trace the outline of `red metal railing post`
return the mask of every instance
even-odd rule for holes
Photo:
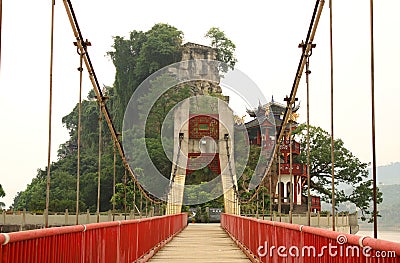
[[[235,215],[221,214],[221,225],[231,236],[245,251],[249,251],[261,262],[355,262],[382,263],[387,263],[400,262],[400,243],[398,243],[366,237],[341,233],[324,229],[272,221],[260,220]],[[279,246],[285,249],[280,251],[281,255],[279,255]],[[260,247],[262,251],[258,251]]]
[[[8,234],[0,234],[0,263],[7,262],[19,263],[34,262],[132,262],[147,255],[155,248],[186,227],[187,223],[187,214],[176,214],[178,215],[162,216],[137,220],[131,220],[100,223],[43,229],[10,233]]]

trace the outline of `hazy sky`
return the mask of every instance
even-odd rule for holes
[[[237,67],[256,82],[268,99],[273,95],[276,101],[280,101],[290,92],[301,53],[297,46],[305,38],[315,1],[311,0],[261,1],[216,1],[204,0],[200,2],[180,1],[72,0],[83,35],[93,43],[89,50],[100,84],[113,85],[115,69],[106,54],[111,48],[113,35],[128,36],[131,30],[149,30],[155,23],[162,22],[175,26],[184,32],[185,41],[210,44],[203,36],[211,26],[218,26],[237,46]],[[1,125],[0,162],[1,166],[0,181],[7,195],[2,201],[10,205],[17,191],[22,191],[35,175],[38,168],[44,168],[47,163],[47,144],[51,1],[3,0],[2,46],[0,80],[1,93],[0,116]],[[371,138],[369,14],[369,0],[333,0],[334,24],[335,136],[343,139],[347,147],[364,162],[371,162]],[[400,143],[396,134],[400,127],[398,113],[400,90],[398,78],[400,71],[400,15],[400,1],[396,0],[375,1],[375,27],[377,163],[383,165],[400,160],[399,153]],[[58,145],[66,141],[68,134],[60,119],[70,112],[78,100],[79,77],[78,73],[79,57],[73,44],[74,38],[62,1],[56,0],[54,51],[54,95],[52,161],[56,160]],[[327,0],[315,40],[317,46],[311,58],[310,90],[311,94],[311,124],[330,130],[329,8]],[[298,95],[302,104],[300,121],[305,122],[305,83],[303,78]],[[92,88],[85,74],[84,95]]]

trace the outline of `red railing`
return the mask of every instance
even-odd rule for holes
[[[285,223],[260,220],[233,215],[221,214],[221,225],[247,254],[250,256],[253,262],[361,262],[378,263],[395,262],[400,262],[400,243],[381,240],[336,232],[324,229]]]
[[[164,216],[135,220],[118,221],[83,225],[70,226],[18,232],[6,234],[0,234],[0,255],[1,263],[10,262],[16,263],[21,262],[92,262],[133,262],[139,259],[148,257],[187,225],[187,214],[178,214],[176,215]]]

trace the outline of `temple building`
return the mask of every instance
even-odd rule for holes
[[[276,212],[278,209],[279,198],[281,202],[281,213],[288,213],[290,208],[290,192],[293,191],[293,213],[301,213],[307,211],[307,194],[304,190],[307,183],[307,165],[294,162],[296,156],[300,155],[301,151],[300,143],[290,139],[290,129],[295,130],[299,124],[297,122],[299,105],[292,108],[292,113],[290,117],[290,123],[285,128],[285,134],[279,149],[280,153],[276,166],[280,165],[275,175],[272,175],[275,181],[272,185],[276,186],[273,192],[273,207]],[[250,116],[255,118],[245,124],[248,134],[250,144],[261,146],[266,154],[272,154],[278,132],[281,128],[283,120],[283,116],[287,106],[277,102],[276,103],[272,97],[272,101],[264,105],[259,104],[258,108],[247,111]],[[315,212],[321,210],[320,197],[316,196],[311,196],[311,211]],[[290,154],[292,154],[292,172],[290,172]]]

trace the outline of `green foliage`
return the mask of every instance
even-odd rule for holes
[[[217,53],[217,60],[226,63],[229,67],[229,68],[233,69],[237,61],[237,60],[234,54],[236,47],[234,43],[228,38],[226,36],[224,32],[222,31],[217,27],[211,27],[205,36],[211,39],[211,46],[216,49]],[[228,68],[223,68],[223,72],[227,72]]]
[[[334,154],[335,162],[334,166],[335,172],[335,198],[336,204],[343,202],[349,201],[355,204],[361,211],[363,220],[370,218],[372,213],[370,205],[372,201],[372,181],[367,179],[368,176],[367,163],[363,163],[347,149],[344,146],[344,142],[340,139],[336,139],[334,146]],[[331,138],[328,132],[319,127],[310,126],[310,163],[311,189],[319,193],[323,201],[331,202],[331,171],[332,167],[331,156]],[[306,137],[307,131],[305,124],[300,124],[294,133],[300,142],[302,151],[297,160],[301,163],[307,163],[306,158],[307,141]],[[353,191],[350,195],[346,195],[344,191],[338,188],[339,184],[353,185]],[[378,191],[378,203],[382,203],[382,193]]]
[[[186,203],[190,203],[203,202],[202,204],[198,205],[194,205],[194,207],[198,207],[202,208],[202,210],[207,207],[221,208],[224,206],[223,201],[223,195],[215,199],[211,198],[215,195],[207,191],[202,191],[202,186],[206,184],[206,182],[201,182],[200,184],[194,185],[186,186],[184,196],[184,202]]]
[[[269,191],[268,187],[262,185],[259,187],[258,198],[257,195],[253,201],[248,203],[244,203],[241,205],[241,209],[242,213],[255,215],[256,214],[268,214],[269,212]],[[255,189],[251,190],[250,190],[243,192],[242,191],[241,197],[243,200],[247,200],[252,197],[255,193]],[[258,202],[258,207],[257,205]]]
[[[126,188],[124,183],[120,183],[116,184],[116,193],[110,200],[111,204],[114,200],[115,201],[117,210],[124,211],[125,207],[125,190],[126,192],[126,197],[127,211],[134,210],[135,210],[140,207],[140,195],[139,190],[136,189],[132,180],[127,180],[127,183]]]
[[[32,179],[32,183],[28,185],[26,190],[22,192],[18,192],[11,207],[16,210],[23,210],[24,208],[29,211],[43,211],[45,203],[46,183],[45,177],[46,171],[40,170],[39,168],[37,177]]]
[[[82,147],[89,151],[94,151],[98,146],[98,127],[99,109],[96,101],[92,100],[83,100],[81,106],[81,113],[82,111],[81,124],[81,133],[81,147]],[[69,132],[70,138],[66,143],[61,145],[58,151],[59,158],[64,157],[73,151],[77,148],[77,138],[78,116],[78,105],[76,105],[72,112],[62,118],[63,125],[67,128]]]
[[[183,36],[183,33],[172,26],[160,23],[152,27],[152,29],[145,33],[146,36],[146,40],[143,44],[139,53],[137,64],[135,70],[136,76],[143,79],[150,75],[159,69],[170,64],[181,60],[181,48]]]
[[[151,81],[149,89],[145,96],[144,96],[139,100],[139,104],[138,106],[139,112],[143,112],[150,107],[152,107],[148,116],[140,116],[143,122],[146,121],[145,134],[146,138],[155,138],[160,137],[161,133],[161,128],[163,124],[165,118],[172,108],[176,106],[180,102],[193,95],[191,89],[187,86],[176,86],[172,87],[176,82],[174,78],[166,74],[164,74]],[[167,87],[171,87],[166,91],[158,98],[154,97],[159,93],[160,90]]]
[[[6,195],[4,190],[1,184],[0,185],[0,197],[4,197]]]
[[[250,145],[248,155],[247,163],[243,162],[247,160],[235,160],[236,169],[243,169],[243,173],[241,177],[238,181],[238,190],[241,200],[245,201],[250,199],[255,193],[255,189],[249,189],[252,179],[256,172],[261,168],[256,166],[261,162],[266,163],[266,160],[260,159],[265,157],[260,156],[261,151],[261,147],[257,145]],[[242,203],[241,208],[242,212],[250,214],[260,214],[269,212],[269,188],[262,184],[259,188],[258,199],[248,203]],[[235,148],[238,151],[242,151],[245,147],[240,145],[246,141],[240,137],[237,139],[235,138]],[[243,152],[238,156],[247,156]],[[257,200],[259,204],[257,212]],[[235,134],[235,137],[240,135],[241,134]]]
[[[148,152],[149,156],[153,163],[161,174],[165,177],[168,178],[170,177],[172,167],[172,163],[168,158],[165,153],[164,150],[160,137],[156,137],[158,138],[146,138],[146,145]],[[138,165],[135,167],[140,167],[140,159],[138,159],[139,161]]]
[[[200,203],[204,203],[212,199],[212,194],[207,191],[201,191],[201,185],[207,183],[205,182],[200,183],[202,184],[192,185],[188,186],[190,187],[186,187],[184,195],[184,202],[187,203],[196,203],[196,202]]]
[[[249,195],[249,186],[251,179],[253,176],[256,170],[257,165],[260,157],[261,148],[257,145],[250,145],[249,149],[249,153],[248,158],[246,163],[245,161],[247,160],[235,160],[236,169],[240,168],[243,172],[242,176],[238,181],[239,193],[241,194],[241,198],[245,200],[248,199]],[[235,146],[235,149],[241,150],[240,147]],[[240,154],[240,156],[244,156],[246,155]],[[235,140],[236,144],[237,140]],[[243,142],[245,142],[244,139]],[[243,146],[242,149],[244,148]]]
[[[199,184],[208,182],[212,180],[218,176],[218,174],[216,174],[212,171],[209,169],[210,168],[206,166],[201,169],[196,170],[194,171],[189,175],[187,175],[185,182],[186,185],[199,185]]]
[[[71,113],[62,118],[62,122],[69,132],[70,136],[69,140],[65,143],[60,145],[58,152],[58,160],[51,164],[51,172],[50,199],[49,210],[53,212],[60,212],[67,210],[74,212],[76,208],[76,185],[77,163],[77,138],[78,116],[78,105],[76,105]],[[82,128],[81,137],[80,180],[80,201],[79,206],[81,212],[87,209],[93,212],[96,210],[97,202],[98,131],[99,127],[99,109],[97,103],[94,99],[94,92],[90,91],[87,100],[82,100],[82,113],[81,124]],[[42,211],[45,207],[46,180],[47,170],[38,169],[37,175],[27,187],[24,191],[18,193],[14,200],[12,207],[16,210],[26,209],[30,211]],[[110,205],[109,201],[112,194],[113,158],[113,143],[104,119],[101,124],[103,132],[102,136],[101,185],[101,204],[100,206],[102,211],[110,209]],[[121,180],[123,170],[119,156],[117,156],[117,181]],[[103,91],[112,101],[114,97],[114,89],[109,87]],[[108,105],[111,113],[114,111],[114,104],[110,102]]]
[[[368,219],[368,222],[371,223],[373,222],[373,211],[371,211],[372,193],[372,180],[369,180],[362,182],[354,188],[352,194],[348,197],[348,201],[352,202],[352,203],[356,204],[357,207],[359,207],[362,213],[361,218],[364,221]],[[378,204],[382,202],[383,200],[382,196],[382,192],[380,192],[378,188],[377,191],[377,202]],[[377,216],[381,216],[378,213]]]
[[[399,203],[398,198],[400,194],[400,184],[394,184],[392,185],[380,185],[379,188],[383,194],[383,202],[379,206],[379,212],[382,216],[379,221],[380,227],[387,226],[393,226],[400,225],[400,210],[398,209]],[[386,175],[380,173],[380,177]]]
[[[66,208],[73,213],[76,208],[76,179],[77,161],[76,150],[75,150],[51,165],[51,177],[49,210],[53,212],[63,212]],[[83,151],[81,157],[80,186],[80,211],[86,211],[87,208],[92,212],[96,211],[97,199],[97,153],[90,153]],[[45,207],[46,185],[46,180],[47,170],[38,169],[37,175],[31,182],[24,191],[18,192],[11,207],[15,210],[20,210],[25,209],[29,211],[42,211]],[[109,201],[112,195],[113,158],[112,154],[103,153],[102,157],[101,182],[101,210],[104,211],[111,208]],[[119,159],[118,158],[116,182],[120,182],[123,174],[123,170]],[[112,147],[108,147],[108,152],[112,151]]]
[[[133,30],[130,34],[129,40],[119,36],[114,37],[113,51],[107,53],[111,58],[116,68],[116,72],[114,86],[116,94],[116,112],[114,120],[117,129],[121,131],[121,126],[125,110],[131,96],[138,86],[141,83],[150,75],[161,68],[175,62],[181,61],[181,46],[183,37],[183,33],[174,27],[167,24],[160,23],[153,26],[149,31],[145,32]]]
[[[108,97],[107,106],[115,127],[117,131],[121,131],[125,109],[133,92],[152,73],[169,64],[180,61],[183,33],[173,26],[159,23],[155,25],[147,32],[133,30],[128,39],[118,36],[114,37],[113,50],[107,53],[115,66],[116,70],[115,79],[113,87],[104,87],[103,94]],[[76,193],[78,118],[78,103],[70,113],[62,118],[62,122],[68,131],[70,138],[58,148],[58,161],[51,164],[50,211],[57,212],[67,210],[75,212]],[[81,211],[88,209],[93,212],[96,210],[97,199],[98,159],[99,107],[95,98],[95,93],[90,91],[87,98],[81,104],[81,117],[80,202],[79,207]],[[150,116],[135,116],[135,118],[147,118],[147,124],[144,130],[146,137],[141,143],[145,143],[151,158],[161,173],[169,178],[171,171],[171,163],[163,151],[160,136],[161,126],[166,115],[177,103],[192,95],[191,88],[184,86],[169,88],[151,107]],[[111,209],[112,204],[111,199],[116,202],[119,209],[124,209],[121,205],[121,198],[126,194],[123,182],[124,169],[120,158],[117,153],[116,176],[116,195],[112,197],[113,179],[113,142],[103,117],[102,124],[101,182],[101,190],[100,211]],[[12,207],[16,210],[42,211],[45,207],[46,181],[47,168],[38,170],[36,176],[26,188],[15,196]],[[139,176],[146,174],[145,165],[140,166],[144,153],[134,151],[135,156],[129,156],[134,164],[135,170]],[[127,190],[128,209],[134,209],[133,198],[139,195],[132,182],[128,177]],[[216,35],[215,44],[220,50],[233,52],[234,44]],[[156,88],[172,83],[171,77],[164,75],[149,83],[150,88]],[[142,105],[146,105],[154,99],[154,93],[150,92],[141,98]],[[222,53],[220,59],[229,60],[229,56]],[[138,109],[141,105],[132,105]],[[0,186],[0,196],[2,195]]]
[[[158,170],[164,177],[169,178],[171,173],[172,164],[165,153],[161,139],[161,130],[164,120],[169,112],[180,102],[192,95],[190,88],[186,86],[174,87],[169,89],[158,98],[155,97],[158,92],[154,92],[163,87],[169,87],[174,83],[172,77],[167,75],[163,75],[150,82],[149,91],[139,101],[138,106],[139,112],[143,112],[151,106],[150,112],[148,116],[139,116],[142,122],[146,122],[145,129],[145,145],[148,152],[140,152],[133,149],[127,149],[127,152],[135,152],[135,155],[131,157],[131,161],[134,167],[142,169],[146,175],[148,171],[146,169],[149,165],[143,162],[146,158],[146,154],[148,153],[151,160]],[[168,144],[172,147],[172,138],[163,138],[164,143]],[[138,139],[133,139],[134,145],[142,144],[144,140]],[[129,136],[135,132],[133,131],[125,131],[124,136]],[[142,137],[137,135],[132,137]]]

